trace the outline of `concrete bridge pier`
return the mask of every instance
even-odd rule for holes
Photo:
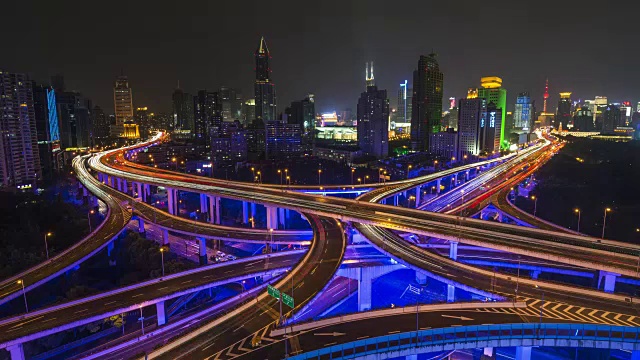
[[[465,182],[469,181],[469,175],[470,177],[469,172],[469,170],[465,171]]]
[[[246,201],[242,201],[242,223],[244,224],[248,224],[249,222],[249,203]]]
[[[122,179],[120,178],[116,178],[116,182],[117,186],[116,185],[117,190],[121,192],[123,191],[122,188]]]
[[[253,203],[253,201],[250,205],[250,217],[254,219],[253,220],[255,223],[256,215],[256,203]]]
[[[608,293],[613,293],[615,289],[616,279],[619,275],[619,274],[609,272],[600,270],[598,274],[599,278],[598,283],[598,288],[599,290],[602,285],[603,279],[604,281],[604,291]]]
[[[160,326],[166,324],[165,305],[165,301],[162,301],[157,303],[156,302],[157,319],[157,325]]]
[[[455,286],[450,284],[447,284],[447,302],[455,302]]]
[[[495,359],[494,352],[494,348],[492,347],[486,347],[484,348],[483,349],[483,354],[481,358],[482,359]]]
[[[436,194],[439,195],[441,191],[441,180],[440,178],[436,180]]]
[[[149,184],[144,184],[143,187],[142,195],[142,199],[145,203],[147,200],[147,196],[151,195],[150,186]]]
[[[449,241],[450,247],[449,251],[449,255],[450,259],[455,260],[457,260],[458,248],[458,244],[460,244],[456,241]]]
[[[108,256],[110,257],[112,252],[114,248],[114,241],[112,241],[107,244],[107,248]]]
[[[138,233],[144,235],[145,233],[145,224],[143,219],[139,217],[138,218]]]
[[[122,190],[125,194],[129,194],[128,181],[126,179],[122,179]]]
[[[22,342],[18,344],[12,345],[7,347],[6,350],[9,351],[11,360],[24,360],[26,359],[24,353],[23,346]]]
[[[531,355],[532,347],[520,346],[516,348],[515,360],[529,360],[531,359]]]
[[[372,273],[365,268],[360,268],[358,276],[358,310],[363,311],[370,310],[372,301],[372,284],[373,280]]]
[[[421,201],[421,187],[419,184],[415,189],[415,204],[414,204],[416,208],[420,205]]]
[[[169,240],[168,231],[167,229],[163,229],[162,231],[163,241],[163,246],[165,245],[169,245]]]
[[[277,212],[277,207],[269,206],[265,206],[266,211],[266,215],[267,229],[272,229],[276,230],[278,228],[278,224],[277,220],[278,216]]]
[[[285,209],[283,208],[278,208],[278,222],[279,226],[281,229],[285,229],[285,219],[286,221],[285,214]]]
[[[421,285],[426,285],[427,283],[427,276],[426,274],[419,271],[416,271],[416,282]]]
[[[200,204],[200,213],[205,214],[203,213],[208,213],[207,199],[207,195],[205,194],[199,194]]]
[[[178,215],[178,207],[177,190],[170,188],[166,188],[167,192],[168,210],[169,214],[174,215]],[[140,191],[140,183],[138,183],[138,191]]]
[[[532,270],[531,277],[533,279],[538,279],[539,276],[541,272],[541,270],[534,270],[533,272]]]
[[[206,239],[202,237],[198,237],[197,239],[199,244],[199,264],[202,265],[206,265],[207,263],[207,256]]]
[[[454,187],[457,186],[458,182],[458,173],[456,173],[453,175],[453,179]]]
[[[221,199],[219,196],[207,195],[209,202],[209,222],[213,224],[220,224],[221,222]]]

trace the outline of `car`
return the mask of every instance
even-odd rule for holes
[[[238,258],[232,255],[228,255],[225,257],[229,260],[235,260]]]
[[[225,255],[225,253],[221,251],[217,251],[216,254],[217,256],[224,257]]]

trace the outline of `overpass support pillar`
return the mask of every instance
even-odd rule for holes
[[[25,357],[22,343],[21,343],[6,347],[7,351],[9,351],[11,360],[25,360]]]
[[[631,360],[640,360],[640,350],[633,350],[631,353]]]
[[[393,206],[398,206],[398,195],[394,195],[393,198]]]
[[[207,256],[206,239],[202,237],[198,237],[197,240],[198,240],[199,248],[199,261],[200,265],[206,265],[207,263]]]
[[[242,201],[242,223],[244,224],[248,224],[249,222],[249,203],[245,201]]]
[[[251,203],[250,206],[250,211],[251,209],[250,216],[250,217],[254,219],[254,223],[255,222],[256,214],[256,205],[255,203]]]
[[[455,302],[455,287],[454,285],[448,284],[447,287],[447,302]]]
[[[162,241],[163,246],[169,244],[169,240],[168,231],[167,229],[163,229],[162,231],[163,243]]]
[[[416,209],[420,204],[421,200],[421,186],[417,186],[415,192],[415,205]]]
[[[117,190],[123,192],[122,181],[122,179],[121,178],[117,178]]]
[[[531,277],[533,279],[538,279],[539,276],[541,272],[541,270],[534,270],[533,272],[532,270]]]
[[[278,226],[277,219],[277,208],[272,206],[265,206],[266,212],[267,229],[277,229],[277,224]]]
[[[455,175],[454,173],[453,180],[454,178],[453,184],[454,182],[454,187],[457,186],[458,182],[458,173],[456,173]]]
[[[285,209],[283,208],[278,208],[278,220],[279,226],[281,229],[285,229],[285,220],[286,222],[285,213]]]
[[[203,214],[208,212],[207,199],[207,195],[205,194],[199,194],[200,202],[200,213],[204,213]]]
[[[150,194],[150,186],[149,184],[145,184],[143,185],[142,198],[145,203],[147,200],[147,196],[151,195]]]
[[[369,269],[371,268],[359,268],[357,273],[358,279],[358,307],[359,311],[365,311],[371,309],[372,292],[372,273]]]
[[[161,302],[156,303],[157,317],[157,325],[160,326],[166,324],[165,305],[165,301],[161,301]]]
[[[498,222],[502,223],[503,221],[503,215],[501,211],[498,211],[497,214]]]
[[[220,224],[221,220],[221,209],[220,202],[221,200],[219,196],[214,196],[208,195],[209,201],[209,222],[213,224]]]
[[[108,257],[110,257],[112,252],[114,248],[114,241],[112,241],[108,243],[107,246]]]
[[[441,190],[440,191],[441,187],[441,180],[440,178],[436,180],[436,194],[439,195]]]
[[[492,347],[485,347],[483,350],[483,355],[485,358],[494,359],[494,348]]]
[[[449,242],[450,244],[449,255],[450,259],[455,260],[457,260],[458,246],[459,243],[456,241],[451,241]]]
[[[516,348],[515,360],[529,360],[531,359],[531,355],[532,347],[520,346]]]
[[[143,219],[139,217],[138,218],[138,230],[139,234],[145,234],[145,224]]]
[[[421,285],[423,285],[427,284],[427,275],[424,273],[417,271],[416,272],[416,282]]]
[[[172,215],[177,215],[177,210],[176,212],[177,206],[177,201],[176,197],[177,193],[174,189],[170,188],[166,188],[167,192],[168,212]],[[139,188],[139,182],[138,184],[138,190]]]
[[[608,293],[613,293],[615,289],[616,279],[619,274],[617,274],[605,271],[600,270],[599,275],[598,288],[600,288],[603,280],[604,280],[604,291]]]
[[[122,190],[125,194],[129,194],[129,192],[128,188],[129,182],[125,179],[122,180],[123,184],[123,190]]]

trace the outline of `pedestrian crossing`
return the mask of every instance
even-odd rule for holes
[[[543,317],[549,319],[561,320],[569,322],[575,322],[597,324],[628,326],[640,326],[640,317],[597,309],[588,308],[557,302],[518,296],[518,302],[526,302],[527,308],[517,308],[513,307],[505,308],[477,308],[476,311],[509,314],[514,314],[520,316],[524,322],[535,322],[535,318]]]

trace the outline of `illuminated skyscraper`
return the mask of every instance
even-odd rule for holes
[[[243,122],[243,107],[243,97],[239,90],[225,86],[222,86],[219,91],[219,95],[222,108],[222,120],[228,122],[238,121]]]
[[[363,153],[378,158],[386,158],[388,154],[389,112],[389,103],[386,90],[378,90],[373,81],[373,72],[370,77],[366,78],[367,87],[365,92],[361,93],[357,107],[357,128],[358,144]]]
[[[41,171],[39,154],[37,142],[38,140],[33,95],[33,85],[26,75],[10,73],[0,70],[0,187],[26,188],[35,186],[35,181],[41,178]]]
[[[500,148],[508,148],[508,140],[505,142],[505,132],[506,102],[507,93],[505,89],[502,88],[502,79],[495,76],[481,78],[481,86],[483,87],[478,89],[478,96],[487,100],[487,103],[493,103],[496,107],[496,108],[501,110],[499,113],[501,117],[500,120]]]
[[[365,76],[366,86],[374,86],[375,84],[375,80],[373,66],[373,62],[369,63],[365,63]]]
[[[396,121],[404,123],[411,123],[412,107],[412,103],[413,89],[408,87],[408,81],[406,80],[400,84],[400,88],[398,92],[398,96],[397,100],[398,106],[396,113]]]
[[[271,73],[270,62],[271,56],[264,37],[262,37],[255,55],[256,65],[255,98],[255,108],[256,120],[265,123],[268,121],[276,120],[276,95],[275,86],[271,80]]]
[[[458,158],[462,158],[465,156],[475,156],[479,155],[482,149],[480,138],[481,123],[484,123],[486,119],[486,110],[487,104],[485,99],[477,97],[477,89],[471,89],[468,94],[468,98],[459,100],[458,115]]]
[[[195,132],[194,105],[194,97],[190,94],[185,92],[178,86],[172,95],[173,115],[173,127],[178,130]]]
[[[533,108],[531,98],[528,92],[523,92],[518,95],[515,106],[515,111],[513,117],[514,124],[513,125],[514,129],[528,131],[532,129],[533,123],[532,124],[533,114],[532,112]]]
[[[559,99],[557,111],[554,121],[554,128],[558,130],[561,122],[563,129],[567,129],[568,125],[570,124],[572,119],[571,114],[572,103],[571,100],[571,92],[562,92]]]
[[[601,134],[614,134],[616,127],[623,126],[622,121],[621,112],[619,107],[613,104],[607,105],[602,114],[602,121],[603,121]]]
[[[120,126],[127,122],[133,121],[132,89],[129,86],[128,79],[126,75],[121,75],[115,80],[114,93],[114,106],[115,110],[116,126]]]
[[[443,88],[443,75],[435,58],[437,55],[432,53],[427,56],[420,56],[417,70],[414,71],[413,80],[413,89],[411,127],[411,143],[413,151],[428,151],[430,135],[440,131],[442,112]]]
[[[545,91],[543,97],[543,113],[546,113],[547,111],[547,101],[549,97],[548,80],[549,79],[546,79],[545,86]]]
[[[222,120],[222,106],[219,93],[215,92],[209,92],[205,90],[200,90],[194,98],[194,138],[197,144],[202,145],[206,144],[210,138],[211,133],[220,131]]]

